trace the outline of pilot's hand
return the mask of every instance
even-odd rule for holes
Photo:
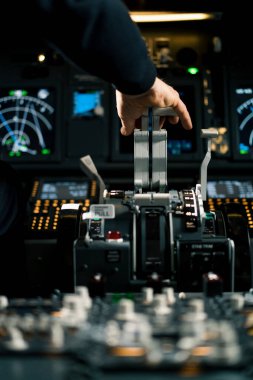
[[[116,95],[117,111],[122,124],[121,133],[126,136],[132,134],[135,128],[137,127],[141,117],[148,107],[172,107],[177,115],[178,116],[167,116],[168,119],[171,124],[177,124],[180,120],[185,130],[189,130],[192,129],[192,123],[190,115],[185,104],[180,98],[179,93],[173,88],[157,77],[152,87],[145,93],[138,95],[129,95],[123,94],[116,89]],[[160,127],[164,125],[165,118],[163,117],[160,122]]]

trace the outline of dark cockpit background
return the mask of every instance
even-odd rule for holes
[[[42,289],[44,285],[44,271],[50,267],[51,253],[54,249],[60,205],[67,201],[82,201],[87,209],[96,196],[96,191],[87,184],[87,177],[80,167],[80,157],[87,155],[91,156],[108,189],[133,189],[134,174],[133,136],[126,137],[120,136],[120,123],[116,112],[114,91],[111,85],[72,66],[58,52],[38,41],[28,46],[25,42],[17,48],[3,50],[0,59],[0,158],[16,172],[21,181],[25,203],[25,216],[24,228],[25,252],[31,284]],[[168,187],[179,189],[186,186],[194,186],[199,179],[200,166],[206,150],[205,142],[200,138],[201,128],[216,127],[220,134],[212,143],[212,158],[208,170],[208,201],[211,209],[215,209],[218,203],[230,198],[244,205],[248,221],[249,230],[253,229],[252,211],[253,193],[252,175],[253,147],[253,78],[248,27],[250,22],[245,6],[240,1],[240,7],[220,1],[171,1],[166,4],[162,1],[143,1],[125,1],[133,17],[148,12],[152,14],[173,12],[178,15],[204,12],[208,18],[181,21],[149,22],[137,22],[160,77],[176,88],[189,109],[193,122],[193,131],[186,131],[180,126],[164,125],[167,130]]]

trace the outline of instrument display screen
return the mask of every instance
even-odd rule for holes
[[[100,117],[104,115],[104,109],[102,103],[102,99],[103,91],[96,89],[92,90],[84,89],[77,89],[73,91],[73,101],[72,118],[83,118]]]
[[[231,84],[231,113],[231,127],[234,131],[233,136],[234,136],[233,141],[234,147],[233,151],[235,159],[244,160],[253,160],[253,84],[249,81],[237,82]]]
[[[215,198],[213,199],[220,198],[253,198],[253,185],[251,181],[250,180],[246,181],[232,180],[216,180],[212,181],[208,181],[207,186],[207,194],[209,198]]]
[[[3,158],[20,160],[25,159],[46,159],[55,154],[55,105],[56,97],[55,90],[52,88],[38,87],[6,88],[0,88],[0,154]]]
[[[84,180],[80,181],[68,180],[60,180],[58,181],[44,181],[38,194],[38,198],[43,199],[56,199],[60,200],[65,199],[84,199],[89,197],[89,190],[90,182]]]

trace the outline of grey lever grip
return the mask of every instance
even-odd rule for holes
[[[141,130],[134,130],[134,148],[135,178],[134,182],[137,190],[142,191],[143,189],[151,191],[158,190],[161,192],[165,191],[167,184],[167,131],[160,128],[160,117],[169,116],[175,116],[176,114],[172,107],[156,107],[147,109],[143,115],[141,120],[142,126]]]
[[[152,110],[152,114],[155,116],[178,116],[173,108],[174,107],[153,107]],[[149,109],[147,109],[143,114],[143,116],[148,116],[149,114]]]
[[[152,107],[154,108],[149,108],[144,112],[142,116],[141,129],[144,131],[148,130],[150,121],[150,117],[152,117],[152,129],[155,130],[160,130],[160,117],[171,116],[178,116],[172,107]]]

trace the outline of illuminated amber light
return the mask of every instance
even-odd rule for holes
[[[116,346],[118,347],[113,347],[110,351],[112,355],[116,356],[125,357],[138,357],[146,355],[144,354],[146,353],[144,348],[143,347],[139,347],[129,346],[130,347],[124,346]]]
[[[138,23],[149,22],[159,22],[180,21],[194,21],[201,20],[212,19],[214,18],[214,14],[210,13],[193,13],[173,12],[130,12],[130,16],[134,22]]]

